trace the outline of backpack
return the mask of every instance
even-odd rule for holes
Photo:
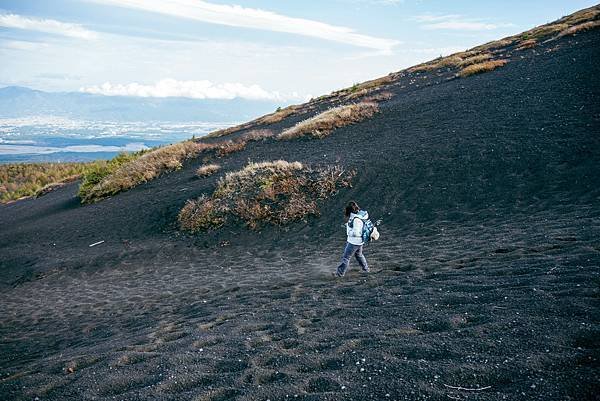
[[[363,219],[359,217],[354,217],[359,219],[363,222],[362,235],[361,235],[363,243],[367,243],[371,241],[372,240],[378,240],[380,235],[377,229],[370,219]]]

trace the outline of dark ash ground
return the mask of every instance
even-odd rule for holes
[[[600,32],[592,32],[548,43],[511,57],[511,62],[497,71],[465,79],[448,79],[450,75],[408,75],[392,88],[397,96],[381,105],[382,112],[369,121],[339,130],[324,140],[253,143],[245,150],[220,161],[226,171],[239,169],[249,161],[283,159],[316,165],[338,163],[358,171],[354,186],[322,205],[322,217],[285,228],[266,228],[259,234],[235,227],[195,238],[178,233],[174,223],[185,200],[213,190],[217,177],[194,179],[194,171],[203,161],[194,159],[184,169],[92,206],[79,206],[75,184],[41,198],[0,206],[1,321],[0,326],[0,400],[275,400],[594,400],[600,392],[600,275]],[[355,267],[343,281],[330,278],[345,243],[340,209],[348,199],[357,199],[381,225],[382,239],[364,251],[376,273],[362,275]],[[89,244],[102,240],[106,242],[90,249]],[[278,126],[291,126],[291,118]]]

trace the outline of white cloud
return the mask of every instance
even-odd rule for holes
[[[484,22],[480,20],[471,20],[463,18],[461,15],[451,14],[449,15],[420,15],[413,18],[416,21],[422,23],[422,28],[429,30],[450,30],[473,31],[478,31],[493,30],[513,26],[513,24],[499,24]]]
[[[278,92],[270,92],[263,89],[256,84],[247,86],[240,83],[229,83],[215,84],[208,80],[194,81],[180,81],[172,79],[163,79],[152,85],[145,85],[136,83],[124,84],[114,84],[107,82],[101,85],[97,85],[80,88],[81,92],[111,96],[158,97],[156,98],[173,97],[184,97],[198,99],[228,99],[241,98],[253,100],[283,100],[291,98],[297,98],[298,94],[293,94],[288,97],[284,97]]]
[[[61,22],[56,20],[46,19],[31,18],[13,14],[0,14],[0,27],[22,29],[36,31],[87,40],[95,39],[97,35],[95,32],[88,30],[77,24]]]
[[[209,23],[238,27],[266,30],[308,36],[351,45],[368,48],[391,53],[392,48],[400,43],[399,41],[356,33],[353,29],[341,26],[332,25],[312,20],[291,17],[264,10],[244,7],[236,5],[227,5],[215,4],[200,0],[89,0],[95,2],[142,10]]]

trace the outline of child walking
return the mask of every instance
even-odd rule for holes
[[[346,227],[347,241],[342,258],[341,263],[334,274],[337,277],[343,277],[347,271],[351,257],[354,255],[356,259],[361,267],[363,272],[369,272],[369,268],[365,257],[363,254],[363,241],[362,237],[363,225],[363,219],[368,219],[368,212],[360,209],[357,203],[353,201],[350,201],[345,208]]]

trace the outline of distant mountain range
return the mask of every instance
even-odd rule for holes
[[[18,86],[0,87],[0,118],[20,118],[44,115],[51,115],[76,119],[122,121],[180,121],[235,122],[248,120],[272,111],[282,104],[272,102],[241,99],[226,100],[177,98],[151,98],[108,96],[74,92],[46,92]]]

